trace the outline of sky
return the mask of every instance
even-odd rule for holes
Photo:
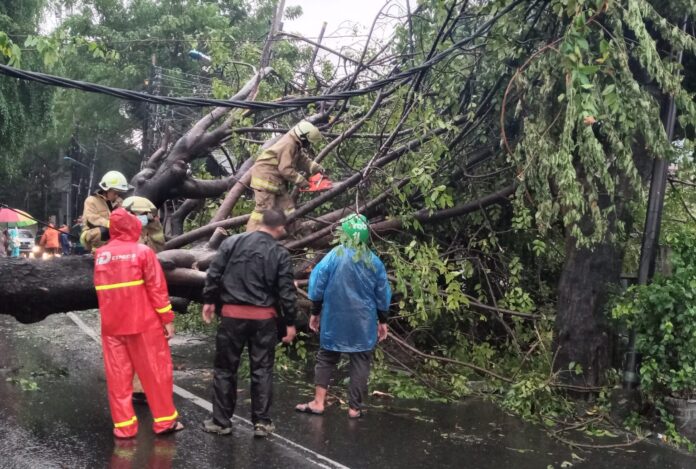
[[[285,19],[283,27],[284,31],[298,33],[309,38],[316,39],[320,31],[323,22],[327,21],[327,27],[322,44],[335,49],[353,49],[357,51],[361,51],[372,23],[379,11],[388,3],[384,12],[393,16],[404,16],[406,9],[406,0],[392,0],[388,2],[384,0],[286,0],[286,7],[301,6],[303,13],[301,17],[291,21]],[[384,39],[391,35],[396,19],[381,17],[375,32],[376,39]],[[413,9],[417,0],[410,0]]]

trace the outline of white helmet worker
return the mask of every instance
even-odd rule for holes
[[[322,136],[318,128],[312,124],[305,120],[298,123],[292,130],[297,137],[301,140],[306,140],[313,144],[318,143],[322,141]]]
[[[148,199],[144,197],[138,196],[131,196],[123,200],[122,207],[128,211],[135,214],[154,214],[156,210],[156,206]]]
[[[99,183],[100,188],[105,191],[112,189],[118,192],[126,192],[133,188],[128,183],[127,179],[121,172],[117,171],[108,171],[104,175]]]

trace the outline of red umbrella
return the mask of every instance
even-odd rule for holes
[[[22,227],[29,226],[33,225],[37,223],[30,215],[23,211],[15,209],[7,208],[0,208],[0,224],[5,225],[8,227]]]

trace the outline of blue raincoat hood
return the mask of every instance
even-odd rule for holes
[[[388,311],[391,300],[391,291],[387,278],[386,270],[380,259],[374,253],[366,250],[357,257],[354,249],[341,245],[333,249],[312,271],[309,282],[309,296],[312,301],[323,301],[320,330],[320,346],[327,350],[342,352],[359,352],[372,350],[377,342],[377,311]]]

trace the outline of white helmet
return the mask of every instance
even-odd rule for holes
[[[133,187],[128,184],[127,178],[119,171],[108,171],[104,175],[99,183],[100,188],[105,191],[109,189],[113,189],[119,192],[126,192]]]
[[[301,121],[292,129],[295,135],[301,140],[306,140],[313,144],[319,143],[322,139],[322,135],[317,127],[305,120]]]
[[[153,215],[156,210],[156,206],[148,199],[140,196],[132,196],[125,199],[122,204],[123,208],[132,213],[141,214],[146,214],[153,213]]]

